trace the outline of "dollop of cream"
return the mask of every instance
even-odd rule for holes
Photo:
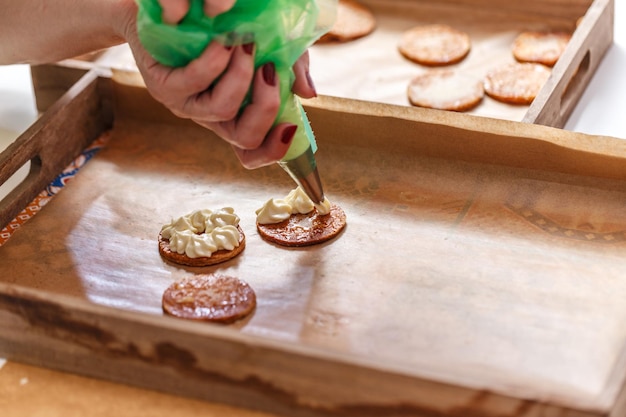
[[[293,214],[306,214],[310,212],[315,208],[320,215],[325,215],[330,213],[331,204],[326,197],[321,204],[314,204],[311,200],[301,188],[301,186],[291,190],[287,196],[282,199],[270,199],[260,208],[256,210],[257,219],[257,223],[262,224],[272,224],[279,223],[287,219]]]
[[[323,202],[319,204],[315,204],[315,207],[320,215],[326,215],[330,213],[331,209],[331,204],[327,198],[326,199],[325,197]]]
[[[169,224],[162,226],[161,233],[164,238],[169,240],[170,249],[176,253],[183,254],[191,258],[209,257],[218,250],[231,250],[239,246],[240,234],[237,226],[240,220],[231,207],[226,207],[215,211],[207,209],[198,210],[173,220]]]
[[[297,187],[289,192],[289,193],[284,199],[291,207],[291,214],[299,213],[302,214],[306,214],[310,212],[314,209],[314,205],[310,198],[306,194],[301,187]]]
[[[255,211],[257,218],[257,222],[260,224],[272,224],[279,223],[290,217],[291,213],[291,206],[283,199],[270,199],[260,208]]]

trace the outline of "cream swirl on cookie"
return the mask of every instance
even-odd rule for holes
[[[297,187],[291,191],[284,199],[270,199],[260,208],[256,210],[257,219],[257,223],[262,224],[272,224],[279,223],[287,219],[293,214],[306,214],[310,212],[315,208],[321,216],[329,213],[331,205],[327,198],[320,204],[314,204],[311,200],[301,188]]]
[[[209,257],[218,250],[232,250],[240,244],[240,233],[237,227],[240,219],[234,212],[234,208],[226,207],[214,212],[208,209],[198,210],[178,218],[163,226],[160,233],[164,238],[169,240],[170,249],[176,253],[183,254],[191,258]]]

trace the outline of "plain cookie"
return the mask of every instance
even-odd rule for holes
[[[516,60],[520,62],[529,62],[542,64],[550,67],[555,65],[567,46],[571,38],[570,34],[562,32],[522,32],[515,40],[513,46],[513,54]]]
[[[235,277],[219,275],[203,275],[183,279],[173,283],[164,292],[162,300],[162,308],[169,315],[185,319],[223,323],[230,323],[245,317],[253,311],[256,305],[256,295],[253,289],[246,283]]]
[[[512,104],[531,104],[549,77],[551,73],[550,69],[544,65],[532,63],[511,63],[495,68],[486,75],[484,83],[484,88],[487,95],[499,101]]]
[[[319,43],[338,42],[346,42],[366,36],[373,32],[376,26],[375,16],[370,9],[358,2],[353,0],[339,0],[337,7],[337,15],[336,20],[331,29],[318,40]]]
[[[406,58],[417,63],[428,66],[441,66],[457,63],[464,59],[470,51],[471,45],[469,35],[446,25],[428,25],[412,28],[404,33],[398,46],[399,52]]]
[[[411,104],[415,106],[429,108],[453,111],[466,111],[475,107],[483,100],[484,94],[483,82],[480,78],[450,70],[431,70],[413,78],[410,82],[407,91],[408,98]]]

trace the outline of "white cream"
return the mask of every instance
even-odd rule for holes
[[[256,210],[257,220],[258,224],[272,224],[279,223],[289,218],[290,217],[292,208],[284,199],[270,199],[260,208]]]
[[[330,213],[331,209],[331,204],[327,198],[326,199],[325,197],[323,202],[319,204],[315,204],[315,207],[320,215],[326,215]]]
[[[260,208],[256,210],[257,218],[257,223],[262,224],[272,224],[279,223],[287,219],[293,214],[307,214],[316,208],[320,215],[325,215],[330,213],[331,203],[326,199],[320,204],[314,204],[311,200],[301,188],[298,187],[290,192],[284,199],[270,199]]]
[[[306,214],[310,212],[314,209],[314,205],[312,201],[306,194],[300,186],[290,191],[284,200],[291,208],[291,214],[299,213],[302,214]]]
[[[237,227],[240,219],[234,212],[234,208],[226,207],[214,212],[208,209],[198,210],[174,220],[163,226],[161,232],[163,237],[169,240],[170,249],[176,253],[183,254],[191,258],[209,257],[218,250],[231,250],[239,246],[240,234]]]

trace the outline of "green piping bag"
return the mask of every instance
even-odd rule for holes
[[[190,10],[178,25],[165,24],[162,20],[162,9],[157,0],[136,0],[138,5],[137,27],[140,40],[144,47],[158,62],[171,67],[184,66],[201,54],[211,41],[216,41],[228,46],[255,42],[255,68],[273,61],[280,81],[281,106],[275,123],[288,122],[299,126],[289,149],[280,164],[317,204],[323,196],[313,153],[317,150],[315,138],[307,117],[298,99],[291,90],[295,78],[292,67],[300,56],[322,35],[328,31],[334,22],[336,14],[337,0],[237,0],[232,9],[213,18],[206,16],[203,10],[204,0],[190,0]],[[307,182],[319,182],[312,187],[320,190],[307,190],[312,184],[301,184],[303,179]],[[247,98],[241,106],[247,105]],[[310,174],[317,178],[309,178]]]

